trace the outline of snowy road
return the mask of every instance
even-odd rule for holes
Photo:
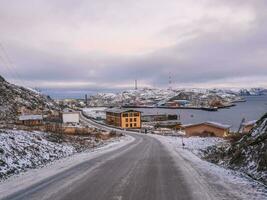
[[[23,190],[9,196],[5,199],[77,199],[92,199],[96,200],[117,199],[149,199],[153,200],[188,199],[214,199],[204,188],[196,189],[194,192],[189,185],[194,183],[187,182],[189,174],[185,174],[180,168],[174,160],[172,156],[163,145],[163,144],[156,139],[152,137],[140,135],[131,135],[136,139],[128,145],[82,163],[33,185]]]
[[[59,200],[63,199],[70,200],[74,199],[85,200],[105,200],[109,199],[114,200],[142,199],[149,200],[162,200],[183,199],[187,200],[194,199],[208,200],[221,199],[247,199],[243,195],[242,187],[233,188],[227,181],[220,182],[220,176],[216,177],[215,173],[209,173],[209,169],[204,169],[209,165],[204,165],[196,159],[191,160],[191,154],[186,153],[182,156],[180,151],[176,152],[177,149],[167,140],[161,137],[139,134],[127,133],[134,138],[125,145],[98,155],[72,166],[72,167],[55,174],[23,189],[15,192],[4,198],[13,200],[17,199],[21,200],[38,199],[52,199]],[[254,195],[255,199],[263,199],[262,196],[258,198]],[[217,173],[221,173],[220,169]],[[202,166],[202,169],[197,166]]]

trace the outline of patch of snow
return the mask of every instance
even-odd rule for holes
[[[134,138],[130,136],[123,136],[125,137],[114,138],[104,145],[93,149],[89,149],[83,152],[74,154],[70,156],[57,160],[46,165],[41,168],[33,169],[27,171],[11,177],[9,179],[0,181],[0,199],[5,197],[18,191],[22,190],[43,180],[64,171],[69,169],[79,164],[97,157],[111,151],[113,151],[122,147],[129,144],[134,141]]]
[[[182,158],[185,162],[182,163],[178,162],[177,165],[187,173],[189,173],[195,177],[197,184],[202,184],[204,188],[210,191],[214,191],[214,196],[210,197],[210,199],[249,199],[260,200],[267,199],[267,188],[262,184],[252,179],[246,175],[242,173],[233,170],[227,169],[201,159],[201,152],[211,145],[217,144],[223,142],[223,140],[219,138],[202,138],[196,137],[188,138],[184,138],[185,148],[183,148],[182,142],[182,138],[166,137],[167,136],[150,135],[161,141],[172,154],[180,159]],[[193,183],[195,180],[190,179],[189,182],[192,182],[192,190],[196,189]],[[229,193],[229,196],[219,196],[225,194]],[[200,175],[201,179],[197,179]]]
[[[74,153],[75,151],[74,147],[66,144],[61,144],[48,141],[45,137],[48,134],[41,132],[31,132],[16,130],[0,130],[0,178],[3,178],[9,175],[23,171],[28,168],[33,168],[55,160],[64,157],[68,156]]]
[[[106,107],[92,107],[88,108],[84,108],[83,111],[87,116],[95,119],[105,119],[106,117],[105,110],[108,108]]]

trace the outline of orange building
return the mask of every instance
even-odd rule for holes
[[[119,127],[124,129],[128,129],[141,128],[141,112],[136,110],[128,109],[115,108],[111,108],[106,110],[106,123],[109,125],[111,125]]]
[[[187,137],[194,136],[212,136],[221,137],[225,137],[229,135],[230,127],[232,126],[213,122],[204,122],[203,123],[184,125],[181,126],[182,128],[185,132]]]

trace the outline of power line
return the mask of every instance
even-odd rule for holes
[[[2,55],[0,52],[0,59],[2,62],[3,66],[7,69],[7,73],[9,73],[12,79],[16,79],[15,75],[9,66],[9,65],[6,60]]]
[[[21,77],[17,71],[14,63],[11,59],[8,53],[8,52],[4,46],[3,43],[0,42],[0,47],[5,57],[2,57],[2,59],[4,63],[4,65],[12,72],[10,73],[14,73],[15,77],[14,75],[15,79],[16,79],[20,81],[22,85],[25,85],[24,82]]]

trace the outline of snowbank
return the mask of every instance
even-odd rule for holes
[[[13,174],[17,174],[30,168],[34,168],[45,165],[45,164],[59,159],[65,157],[69,156],[75,153],[80,152],[97,147],[101,146],[113,140],[105,141],[95,136],[71,136],[56,134],[52,134],[41,132],[32,132],[17,130],[8,130],[0,129],[0,179],[5,178]]]
[[[13,130],[0,130],[0,178],[3,178],[11,174],[18,173],[28,168],[34,168],[36,167],[63,157],[69,156],[75,152],[75,147],[65,144],[60,144],[55,142],[51,142],[46,139],[46,133],[38,132],[15,131]]]
[[[194,175],[197,182],[201,182],[204,187],[208,185],[213,186],[206,189],[215,193],[215,197],[213,199],[251,199],[258,200],[267,199],[267,188],[262,184],[252,179],[244,174],[234,170],[224,168],[218,165],[209,162],[200,158],[204,150],[214,145],[226,144],[228,143],[219,138],[202,138],[198,137],[184,138],[185,148],[183,148],[181,138],[170,137],[155,135],[150,135],[161,141],[172,154],[179,160],[183,157],[184,162],[178,162],[177,165],[182,169],[186,169],[189,173]],[[229,192],[229,197],[219,196]],[[198,180],[199,175],[202,180]],[[197,190],[197,188],[192,188],[192,190]],[[190,179],[190,182],[196,181]],[[234,198],[230,195],[236,196]]]
[[[203,153],[208,147],[220,144],[226,143],[227,141],[221,138],[213,137],[188,137],[190,138],[174,137],[168,136],[167,138],[172,140],[173,144],[177,146],[182,146],[182,142],[185,144],[184,149],[186,149],[190,151],[196,155],[201,156],[203,155]]]

